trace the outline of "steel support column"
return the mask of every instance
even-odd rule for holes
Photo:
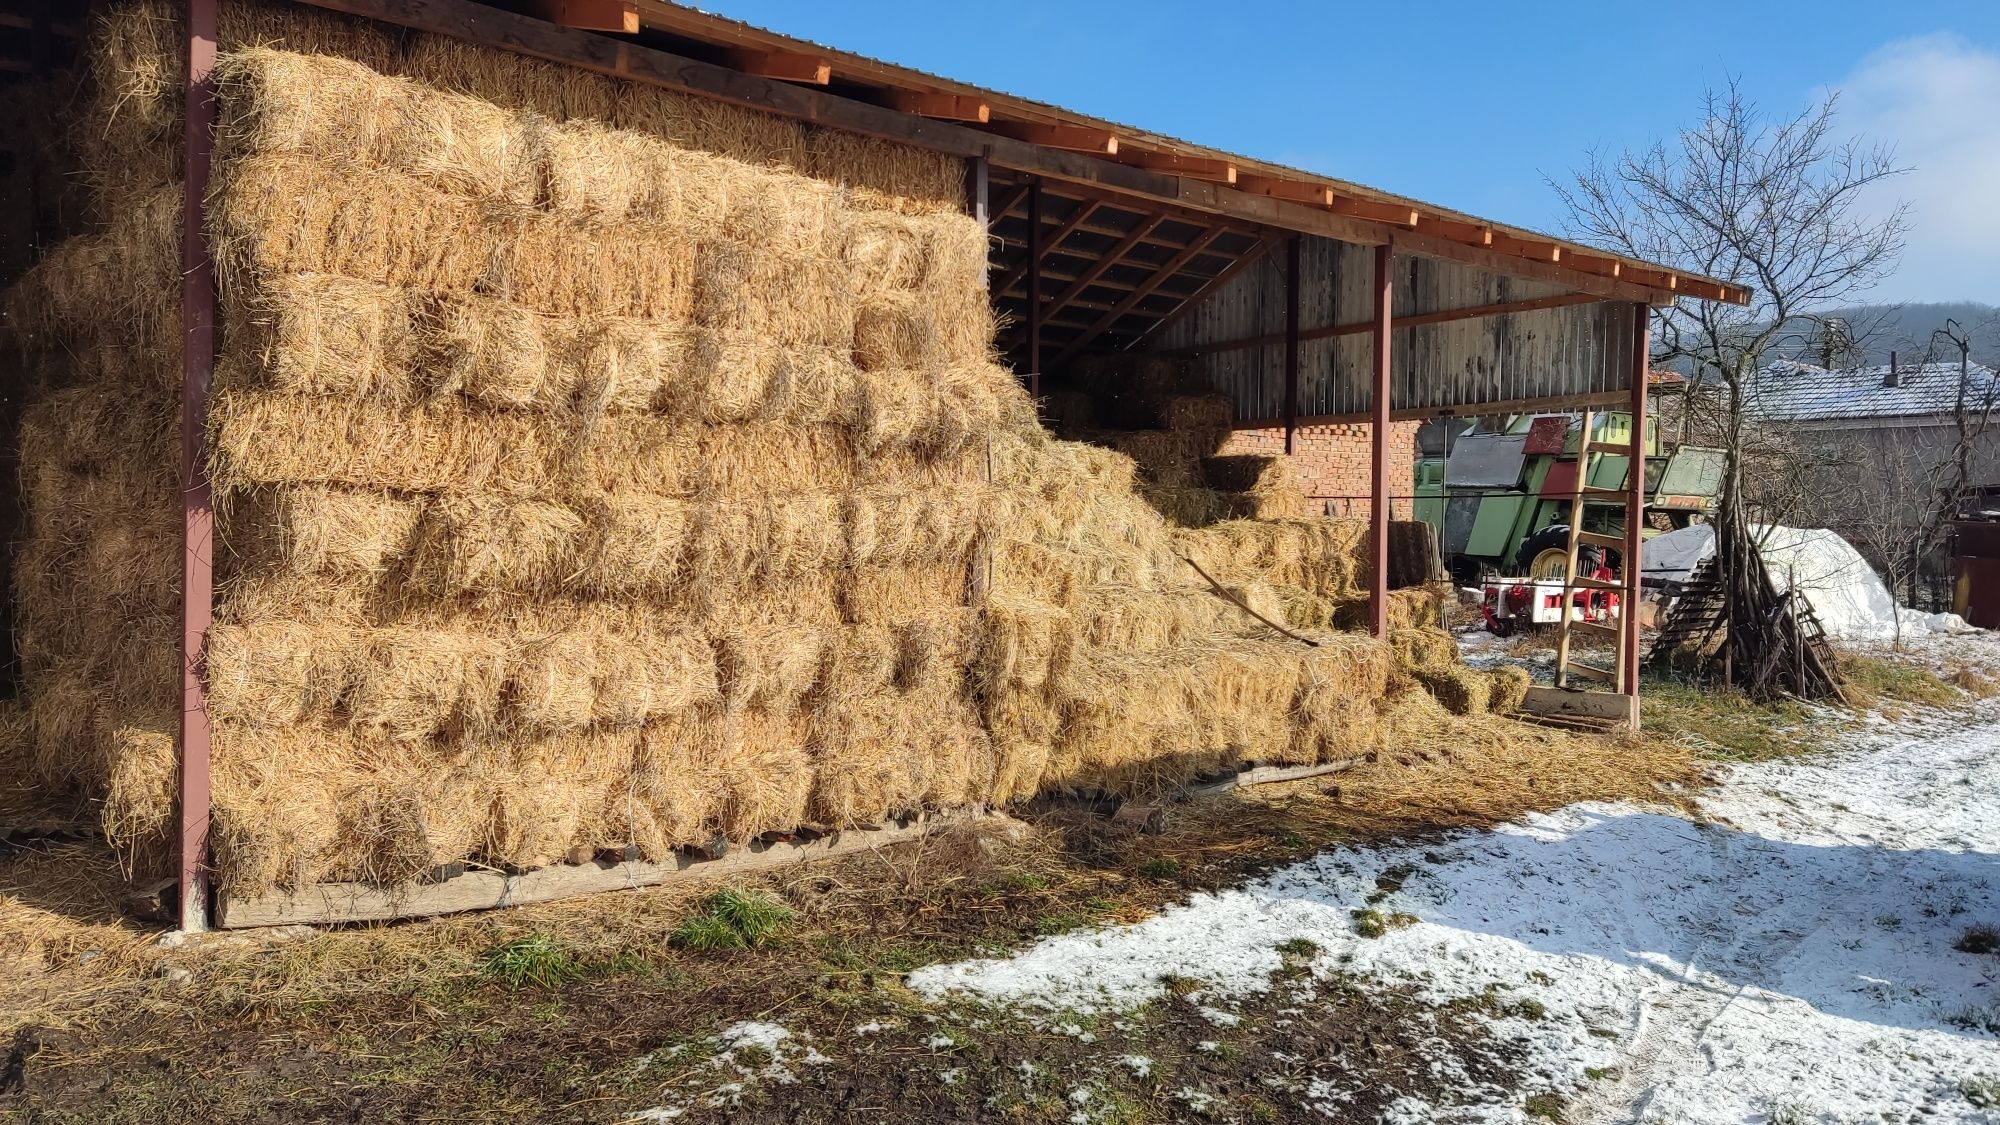
[[[1286,310],[1284,376],[1284,451],[1288,456],[1294,452],[1298,412],[1298,378],[1299,374],[1301,237],[1295,233],[1287,241],[1286,278]]]
[[[1027,201],[1028,217],[1026,292],[1026,353],[1031,397],[1039,399],[1042,350],[1042,331],[1041,260],[1044,253],[1042,215],[1043,189],[1038,177],[1031,185]]]
[[[1370,517],[1372,561],[1370,600],[1371,631],[1379,637],[1387,634],[1389,547],[1388,539],[1390,486],[1389,479],[1392,378],[1392,334],[1393,288],[1392,275],[1393,243],[1376,246],[1374,262],[1373,359],[1371,411],[1371,497]]]
[[[184,523],[182,679],[183,699],[179,745],[179,853],[178,896],[181,929],[193,932],[209,928],[210,730],[204,681],[206,644],[213,613],[213,498],[202,455],[215,353],[215,279],[204,222],[216,107],[213,73],[217,52],[217,0],[187,0],[188,59],[185,92],[184,200],[181,251],[184,382],[181,415],[181,477]]]
[[[1642,560],[1646,480],[1645,462],[1648,392],[1650,308],[1642,302],[1631,305],[1633,321],[1631,366],[1632,372],[1629,409],[1631,417],[1631,448],[1628,463],[1623,567],[1624,581],[1622,612],[1627,616],[1621,635],[1620,667],[1622,684],[1630,700],[1630,725],[1636,730],[1639,724],[1639,697],[1640,645],[1639,611],[1642,593]]]

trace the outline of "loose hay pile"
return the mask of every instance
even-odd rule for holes
[[[1147,792],[1246,761],[1321,762],[1372,752],[1402,665],[1375,639],[1328,632],[1360,594],[1359,525],[1332,521],[1238,521],[1177,533],[1135,491],[1132,458],[1047,437],[1011,374],[992,363],[982,232],[960,212],[955,161],[662,92],[295,8],[224,5],[221,127],[210,213],[224,328],[207,451],[218,503],[218,612],[208,654],[217,864],[233,890],[339,879],[401,882],[458,859],[532,868],[579,849],[633,846],[655,859],[684,845],[1021,797],[1051,787]],[[107,832],[141,868],[166,856],[179,682],[177,29],[167,3],[119,6],[95,35],[86,139],[103,229],[56,246],[5,299],[11,340],[46,387],[21,425],[27,528],[18,574],[32,775],[46,788],[100,797]],[[1208,586],[1184,554],[1258,611],[1320,634],[1316,649],[1279,635]],[[1167,434],[1226,424],[1209,403],[1168,401]]]

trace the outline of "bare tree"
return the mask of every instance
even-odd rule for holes
[[[1762,570],[1751,561],[1749,473],[1757,372],[1787,336],[1808,330],[1820,336],[1831,311],[1861,295],[1892,270],[1906,238],[1907,207],[1898,205],[1885,216],[1864,205],[1869,188],[1902,171],[1890,149],[1843,138],[1835,131],[1837,96],[1830,94],[1789,119],[1770,119],[1744,99],[1735,81],[1704,95],[1702,118],[1670,140],[1608,158],[1596,152],[1568,183],[1556,183],[1574,236],[1607,249],[1745,285],[1754,291],[1750,305],[1684,301],[1656,312],[1654,360],[1686,368],[1695,388],[1686,408],[1709,415],[1694,426],[1714,438],[1726,454],[1717,513],[1717,559],[1725,589],[1728,638],[1720,669],[1768,666],[1767,608],[1745,576]]]

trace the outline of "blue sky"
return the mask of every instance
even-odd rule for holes
[[[1641,144],[1691,119],[1703,87],[1734,73],[1767,110],[1792,112],[1824,86],[1843,89],[1846,123],[1891,142],[1917,170],[1894,188],[1914,205],[1917,228],[1902,270],[1879,291],[1883,298],[2000,300],[2000,2],[1767,2],[1644,4],[1485,2],[1358,3],[1027,2],[959,6],[898,0],[830,4],[820,0],[705,0],[703,6],[774,29],[1237,152],[1298,165],[1500,220],[1553,230],[1560,218],[1543,178],[1575,167],[1593,145],[1612,149]]]

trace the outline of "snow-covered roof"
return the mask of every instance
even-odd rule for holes
[[[1790,360],[1771,363],[1761,369],[1750,392],[1748,406],[1751,413],[1773,421],[1885,418],[1949,415],[1958,409],[1961,372],[1958,362],[1897,366],[1894,386],[1889,385],[1890,368],[1886,365],[1846,370],[1835,370]],[[1974,363],[1968,367],[1969,389],[1966,405],[1975,412],[1996,401],[1994,371]]]

